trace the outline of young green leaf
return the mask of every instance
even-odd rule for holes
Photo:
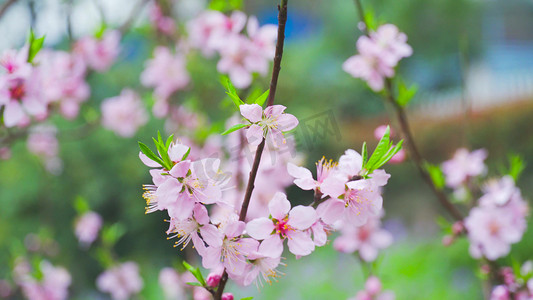
[[[403,140],[400,140],[394,147],[390,148],[386,155],[384,155],[380,161],[374,166],[374,169],[378,169],[379,168],[385,164],[396,154],[401,150],[403,142]]]
[[[245,127],[249,126],[245,124],[237,124],[233,126],[228,129],[221,134],[222,135],[226,135],[233,132]]]
[[[254,298],[252,297],[246,297],[244,298],[239,299],[241,300],[251,300]]]
[[[113,225],[106,227],[102,230],[102,242],[107,246],[110,248],[126,233],[126,229],[122,224],[118,223],[114,223]]]
[[[192,286],[198,286],[203,287],[203,285],[197,282],[188,282],[185,284]]]
[[[231,99],[238,109],[240,105],[245,104],[244,102],[239,96],[235,88],[228,77],[224,77],[221,79],[226,89],[226,93]]]
[[[170,145],[173,140],[174,136],[174,134],[170,135],[167,139],[167,140],[165,144],[166,149],[168,150]]]
[[[368,153],[367,146],[366,142],[363,142],[362,151],[361,150],[362,154],[363,166],[365,166],[367,162],[368,158]]]
[[[166,165],[165,164],[159,157],[155,155],[151,149],[143,143],[139,141],[138,143],[141,151],[144,154],[150,159],[158,163],[162,166]]]
[[[418,90],[418,86],[414,84],[409,87],[407,87],[403,81],[399,79],[398,84],[398,93],[397,102],[400,106],[405,107],[413,98],[416,94]]]
[[[168,154],[167,147],[166,149],[165,144],[162,139],[158,131],[158,139],[157,141],[154,137],[153,140],[155,145],[161,158],[164,163],[165,164],[161,164],[168,170],[171,169],[173,165]]]
[[[382,160],[383,156],[387,154],[387,153],[391,147],[390,138],[390,128],[388,125],[387,128],[383,136],[379,142],[376,148],[370,157],[370,158],[367,163],[367,164],[364,165],[364,169],[368,170],[369,175],[373,170],[375,170],[376,169],[375,164],[376,166],[378,162]]]
[[[423,165],[428,172],[436,188],[440,190],[444,188],[445,184],[445,178],[443,173],[441,169],[437,166],[427,162]]]
[[[189,147],[185,154],[183,156],[181,160],[184,161],[182,160],[186,160],[190,153],[191,149],[190,147]]]
[[[188,271],[192,273],[201,285],[205,287],[206,285],[206,283],[199,269],[192,266],[185,261],[183,261],[183,264]]]
[[[44,43],[45,36],[39,37],[41,38],[36,38],[34,32],[30,28],[30,34],[28,42],[29,46],[28,51],[28,57],[27,61],[31,64],[33,60],[37,54],[41,49]]]
[[[511,154],[508,156],[509,162],[509,168],[508,173],[516,182],[524,170],[526,165],[525,162],[521,156],[516,154]]]
[[[257,104],[261,106],[263,106],[263,105],[267,99],[269,95],[269,90],[266,91],[254,100],[255,104]]]
[[[90,207],[86,200],[82,197],[81,196],[77,196],[74,201],[73,205],[78,214],[81,215],[89,211],[90,211]]]

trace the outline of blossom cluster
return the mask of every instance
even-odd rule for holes
[[[533,261],[527,261],[517,270],[513,270],[513,268],[507,267],[502,268],[498,274],[502,279],[502,284],[496,286],[491,290],[490,300],[528,300],[533,298]]]
[[[246,88],[251,84],[254,72],[264,77],[268,72],[269,62],[273,60],[275,52],[275,43],[277,36],[277,26],[269,24],[261,26],[255,16],[246,17],[243,12],[235,11],[228,17],[220,12],[207,10],[203,12],[187,23],[188,42],[190,47],[200,50],[205,57],[212,57],[216,52],[221,56],[216,69],[221,73],[228,75],[237,88]],[[246,26],[246,35],[242,33]]]
[[[71,277],[68,271],[61,267],[56,267],[47,261],[43,261],[37,266],[39,270],[34,270],[29,262],[22,258],[17,259],[14,271],[14,277],[15,281],[21,288],[24,295],[27,299],[40,299],[61,300],[68,299],[68,288],[71,283]],[[42,276],[35,276],[35,274],[39,274]]]
[[[349,58],[344,62],[342,67],[344,71],[356,78],[360,78],[366,82],[372,90],[377,92],[383,90],[386,78],[392,78],[395,73],[394,69],[402,58],[408,57],[412,55],[412,49],[407,43],[407,35],[399,31],[395,25],[391,24],[384,24],[375,31],[371,31],[368,35],[363,35],[357,40],[356,47],[359,54],[353,56]]]
[[[29,56],[29,45],[19,50],[7,50],[1,55],[0,62],[4,72],[0,76],[0,105],[3,109],[3,119],[5,127],[24,127],[30,125],[32,117],[39,122],[47,118],[51,107],[58,106],[61,113],[67,119],[75,118],[79,112],[79,106],[89,98],[90,90],[85,78],[89,69],[101,72],[107,70],[118,54],[120,34],[115,31],[105,32],[100,40],[93,37],[85,37],[77,42],[72,53],[62,51],[42,50],[34,59]]]
[[[348,299],[349,300],[394,300],[395,296],[393,292],[389,291],[382,291],[382,286],[381,282],[378,278],[374,276],[370,276],[367,280],[365,284],[365,289],[357,293],[355,297]]]
[[[470,244],[470,254],[475,258],[485,258],[493,261],[510,253],[511,245],[520,241],[527,227],[528,204],[522,197],[520,189],[516,187],[514,178],[508,174],[498,179],[494,178],[487,180],[481,184],[481,195],[463,222],[455,223],[452,229],[454,236],[466,231]],[[455,189],[455,194],[466,195],[461,197],[456,197],[465,201],[474,193],[473,188],[481,181],[481,177],[487,173],[487,168],[484,162],[488,155],[485,149],[481,149],[470,152],[465,149],[458,149],[452,159],[442,163],[442,170],[445,177],[445,181],[448,186]]]
[[[348,149],[337,164],[323,159],[317,163],[317,180],[313,178],[311,171],[284,159],[280,148],[268,147],[266,152],[277,156],[276,161],[262,160],[258,174],[262,180],[257,181],[245,219],[239,217],[244,191],[242,186],[251,165],[237,159],[228,162],[217,158],[202,158],[191,151],[190,147],[170,138],[165,142],[160,136],[156,139],[157,155],[142,143],[139,155],[142,162],[149,167],[153,183],[144,186],[145,191],[143,195],[147,204],[146,212],[165,211],[169,214],[169,228],[167,232],[171,238],[177,238],[176,246],[186,247],[191,241],[195,249],[202,258],[202,266],[212,271],[207,281],[218,281],[224,269],[231,279],[242,285],[259,284],[270,281],[279,275],[277,268],[280,264],[286,241],[288,251],[298,257],[309,255],[318,247],[326,244],[328,233],[336,228],[355,228],[366,225],[372,235],[370,244],[361,244],[359,249],[369,261],[374,259],[378,251],[371,247],[383,248],[390,244],[390,234],[381,231],[371,232],[382,213],[382,202],[381,189],[387,182],[390,175],[379,169],[368,170],[364,165],[367,159],[354,150]],[[284,139],[281,123],[297,124],[297,118],[284,112],[284,107],[268,106],[264,113],[259,105],[241,105],[241,113],[251,124],[241,126],[250,140],[252,126],[260,127],[260,138]],[[284,192],[285,187],[292,182],[304,190],[313,190],[315,194],[314,204],[293,206]],[[239,148],[256,148],[256,143],[243,143],[244,131],[232,132],[227,141],[240,140]],[[225,170],[237,169],[237,173],[228,179],[223,176]],[[390,157],[396,154],[387,151]],[[388,129],[386,136],[388,145]]]

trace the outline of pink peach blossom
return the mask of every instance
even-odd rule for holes
[[[456,151],[452,159],[444,162],[442,165],[442,170],[445,176],[447,186],[453,188],[457,188],[467,180],[472,177],[478,176],[484,174],[486,171],[486,167],[484,161],[487,157],[487,151],[484,149],[480,149],[470,152],[466,149],[462,148]]]
[[[81,244],[87,246],[93,243],[97,238],[102,225],[103,221],[101,216],[95,212],[90,211],[85,213],[76,221],[75,228],[75,232],[78,239]]]
[[[113,267],[99,275],[96,281],[96,285],[99,291],[111,294],[112,299],[117,300],[125,300],[130,298],[141,291],[143,287],[143,279],[140,277],[138,265],[134,262],[129,261]]]
[[[283,251],[283,242],[286,238],[288,242],[289,251],[296,255],[301,256],[309,255],[314,249],[315,245],[309,234],[305,231],[311,227],[317,220],[317,215],[315,211],[312,207],[304,206],[297,206],[291,209],[291,205],[285,194],[278,192],[268,205],[272,218],[260,218],[250,221],[246,226],[247,233],[252,237],[258,240],[263,240],[259,248],[260,252],[269,257],[280,257]]]
[[[129,89],[124,89],[119,96],[108,98],[103,101],[101,106],[102,112],[102,124],[104,127],[113,131],[118,135],[122,137],[132,137],[141,126],[145,125],[148,121],[148,116],[145,107],[138,94]]]
[[[257,145],[260,144],[263,138],[268,138],[269,143],[273,145],[276,149],[287,142],[282,133],[293,129],[298,125],[298,121],[296,117],[290,114],[284,113],[286,107],[281,105],[275,105],[269,106],[264,110],[257,104],[242,104],[240,108],[241,115],[248,121],[250,122],[250,126],[246,130],[246,137],[249,143],[253,145]]]
[[[100,39],[88,36],[77,41],[74,47],[74,51],[76,54],[81,56],[89,67],[99,72],[106,72],[114,62],[120,52],[120,43],[121,35],[118,30],[113,30],[111,31],[106,31]]]

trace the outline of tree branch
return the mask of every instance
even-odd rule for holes
[[[285,33],[285,26],[287,19],[287,6],[288,0],[281,0],[281,5],[278,6],[278,31],[276,47],[271,81],[270,84],[270,90],[267,102],[267,107],[272,106],[274,102],[278,79],[281,68],[281,63],[283,52]],[[265,137],[257,148],[249,178],[244,198],[240,212],[239,218],[240,222],[245,220],[256,178],[261,158],[265,144]],[[225,269],[217,289],[213,296],[215,300],[221,300],[224,289],[228,279],[228,275]]]
[[[7,1],[3,3],[3,4],[0,8],[0,18],[1,18],[11,5],[17,2],[19,0],[7,0]]]

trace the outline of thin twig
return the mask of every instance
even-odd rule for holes
[[[391,104],[395,111],[396,117],[400,126],[401,131],[405,141],[411,158],[424,181],[426,182],[441,204],[449,212],[452,217],[458,221],[462,221],[463,217],[462,213],[451,202],[443,191],[436,186],[427,170],[424,168],[424,160],[414,141],[405,111],[402,106],[400,106],[394,97],[394,93],[391,80],[387,77],[385,84],[386,95],[385,99]],[[356,5],[362,22],[364,22],[365,27],[363,31],[365,35],[369,34],[368,29],[368,25],[365,20],[363,8],[360,0],[355,0]]]
[[[19,0],[7,0],[0,8],[0,18],[1,18],[11,5],[17,2]]]
[[[274,102],[278,79],[281,68],[281,63],[283,52],[285,33],[285,26],[287,19],[287,4],[288,0],[281,0],[281,5],[278,6],[278,31],[276,47],[271,81],[270,84],[270,90],[267,102],[267,106],[272,106]],[[254,160],[250,174],[245,194],[240,213],[239,218],[240,221],[244,221],[246,217],[247,212],[254,186],[262,154],[265,144],[265,137],[257,148]],[[221,300],[224,289],[228,279],[228,274],[225,269],[217,289],[213,296],[215,300]]]
[[[122,36],[123,35],[129,30],[129,29],[133,24],[140,13],[144,7],[148,2],[148,0],[140,0],[137,5],[133,8],[131,13],[127,20],[125,21],[123,25],[120,26],[119,30]]]

